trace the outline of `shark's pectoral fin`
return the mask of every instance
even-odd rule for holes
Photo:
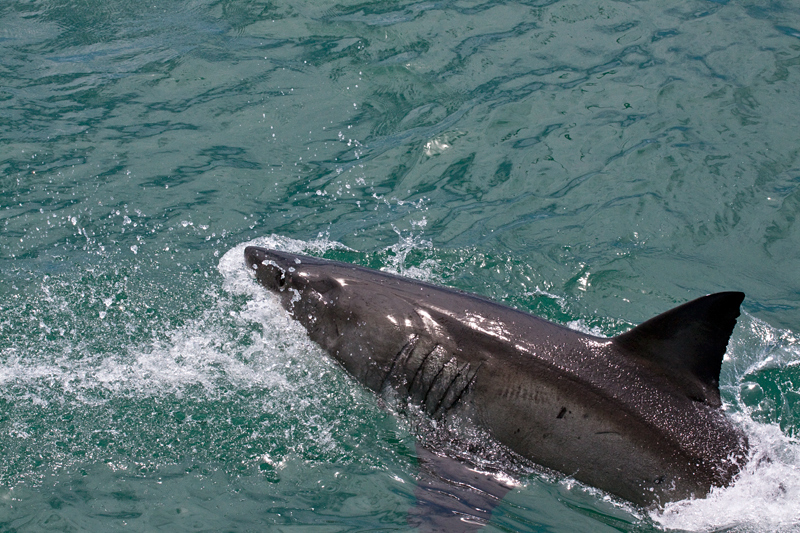
[[[408,512],[408,524],[423,532],[469,533],[480,529],[490,520],[492,511],[512,487],[491,475],[475,471],[460,461],[444,456],[440,456],[417,444],[417,453],[419,461],[419,474],[418,483],[415,493],[418,504]]]
[[[740,313],[740,305],[745,295],[740,292],[721,292],[699,298],[665,312],[614,338],[614,343],[627,352],[646,359],[658,365],[677,387],[693,399],[715,406],[721,405],[718,386],[721,366],[728,342]]]

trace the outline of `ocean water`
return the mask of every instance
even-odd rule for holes
[[[353,262],[471,291],[575,328],[611,336],[693,297],[721,290],[742,290],[748,295],[722,367],[721,388],[726,411],[754,442],[752,461],[733,486],[656,510],[639,509],[562,476],[510,468],[507,475],[514,488],[495,509],[484,531],[737,531],[800,531],[800,144],[800,7],[790,1],[409,1],[363,2],[212,0],[4,0],[0,13],[0,531],[406,531],[415,496],[417,425],[384,405],[336,366],[250,277],[241,260],[245,244],[253,243]]]

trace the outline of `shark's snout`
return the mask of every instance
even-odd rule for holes
[[[265,248],[253,246],[247,246],[244,252],[246,262],[250,268],[256,269],[266,261],[273,263],[278,266],[284,267],[288,262],[288,258],[289,254]]]
[[[274,291],[283,289],[287,282],[287,272],[292,261],[293,254],[252,246],[248,246],[245,250],[244,254],[246,263],[254,272],[259,281],[267,288]]]
[[[254,269],[263,261],[265,249],[252,246],[245,247],[244,255],[247,266]]]

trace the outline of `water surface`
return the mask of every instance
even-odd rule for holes
[[[800,527],[800,365],[800,226],[800,170],[796,131],[800,118],[800,10],[790,2],[282,2],[174,0],[164,2],[11,0],[0,9],[0,531],[264,531],[404,531],[414,498],[417,430],[413,421],[390,411],[331,362],[248,276],[241,261],[244,244],[253,242],[362,264],[469,290],[575,328],[611,336],[688,299],[719,290],[743,290],[747,296],[723,366],[721,389],[727,411],[750,434],[757,458],[733,487],[653,513],[637,509],[561,477],[511,471],[517,486],[495,510],[487,531],[790,531]]]

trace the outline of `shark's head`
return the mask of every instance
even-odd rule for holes
[[[411,337],[426,327],[406,293],[411,292],[415,298],[420,295],[420,285],[385,273],[353,265],[285,252],[251,246],[245,249],[245,261],[261,285],[277,296],[285,309],[306,328],[311,338],[327,350],[357,378],[374,390],[379,390],[395,358]]]
[[[318,267],[325,263],[314,258],[260,247],[250,246],[245,249],[245,260],[249,268],[253,270],[256,277],[261,284],[273,293],[284,294],[288,291],[290,298],[293,291],[302,291],[310,287],[325,290],[323,286],[313,287],[317,285],[325,285],[330,282],[328,274],[322,275]]]
[[[339,332],[336,324],[347,320],[352,311],[348,305],[331,305],[333,300],[339,301],[342,296],[341,290],[345,283],[337,280],[343,276],[337,274],[340,268],[330,262],[307,256],[253,246],[245,248],[245,261],[260,284],[278,297],[282,306],[297,320],[304,325],[315,340],[328,349],[336,342]]]

